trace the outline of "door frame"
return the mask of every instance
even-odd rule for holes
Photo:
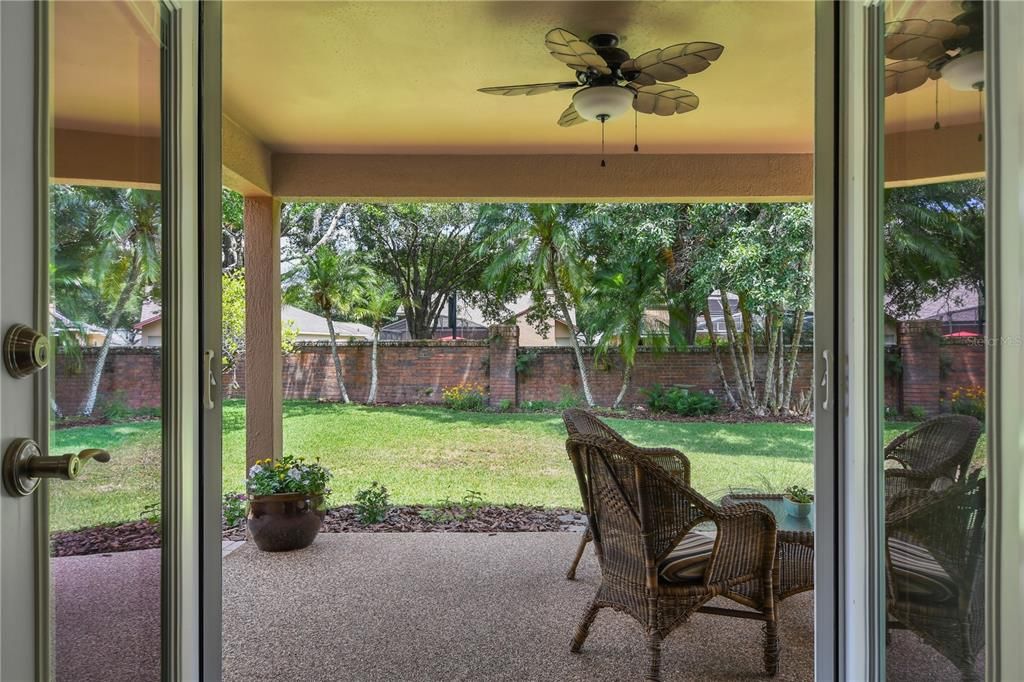
[[[986,51],[986,127],[986,230],[987,234],[986,287],[988,413],[986,426],[988,467],[987,488],[988,517],[986,546],[986,679],[1024,679],[1024,647],[1019,647],[1019,634],[1024,628],[1024,509],[1020,498],[1024,485],[1024,425],[1022,421],[1024,374],[1024,281],[1021,268],[1024,258],[1024,132],[1024,47],[1019,38],[1024,32],[1024,4],[1016,2],[988,2],[985,17]]]
[[[199,124],[201,74],[199,70],[200,4],[181,0],[162,0],[162,39],[165,47],[161,60],[163,198],[162,271],[162,401],[163,417],[161,629],[161,667],[163,680],[199,679],[201,646],[201,523],[200,474],[201,466],[200,347],[202,291],[197,265],[200,261],[201,144]]]

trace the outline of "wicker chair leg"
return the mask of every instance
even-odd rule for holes
[[[578,623],[570,649],[572,653],[579,653],[589,633],[590,628],[594,621],[601,607],[595,601],[589,607],[583,618]]]
[[[649,655],[649,664],[645,682],[660,682],[660,664],[662,636],[655,632],[653,632],[648,635],[647,639]]]
[[[776,621],[773,619],[765,622],[764,629],[765,636],[764,649],[764,662],[765,670],[768,675],[773,676],[778,673],[779,666],[780,652],[778,638],[778,626]]]
[[[961,674],[961,678],[963,682],[980,682],[983,678],[978,673],[975,661],[969,661],[965,660],[958,666]]]
[[[585,550],[586,546],[592,539],[591,531],[588,527],[582,537],[574,559],[566,576],[568,580],[575,580],[576,576],[576,570]]]

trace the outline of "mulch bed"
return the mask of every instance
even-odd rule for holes
[[[513,507],[481,507],[470,511],[456,507],[443,509],[418,505],[391,508],[384,522],[365,526],[357,520],[353,507],[345,506],[329,510],[320,531],[326,533],[367,532],[374,533],[423,532],[580,532],[586,527],[583,515],[575,510],[519,506]],[[159,525],[145,521],[138,521],[117,526],[102,526],[75,531],[59,532],[51,534],[52,557],[101,554],[160,547]],[[223,540],[245,540],[244,521],[242,526],[223,529]]]
[[[118,424],[159,421],[161,417],[140,415],[136,416],[122,417],[114,420],[101,416],[86,417],[82,416],[74,416],[53,420],[53,426],[55,430],[60,430],[85,426],[102,426]]]
[[[51,552],[54,557],[101,554],[160,547],[161,542],[158,524],[141,520],[116,526],[101,526],[74,531],[56,532],[51,535]]]

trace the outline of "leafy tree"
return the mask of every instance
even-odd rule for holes
[[[347,404],[351,402],[344,384],[343,368],[337,351],[337,339],[334,323],[335,317],[349,315],[361,303],[361,284],[369,275],[367,268],[356,260],[351,252],[338,253],[331,246],[321,245],[301,262],[297,270],[296,278],[286,291],[286,297],[291,300],[311,305],[326,318],[330,338],[331,350],[339,392],[343,402]]]
[[[983,180],[969,180],[916,186],[887,189],[885,195],[884,238],[886,313],[901,320],[916,313],[925,301],[947,294],[958,287],[972,288],[984,298],[985,266],[984,242],[985,228],[985,189]]]
[[[595,405],[580,345],[579,329],[569,307],[576,308],[587,285],[589,274],[580,248],[579,233],[600,217],[595,206],[579,204],[497,204],[486,206],[482,214],[482,234],[486,237],[477,252],[495,254],[484,274],[500,293],[514,292],[521,283],[524,272],[537,308],[552,304],[570,330],[570,341],[576,357],[585,399],[590,408]]]
[[[238,388],[237,373],[238,364],[246,351],[246,321],[245,280],[244,269],[236,269],[222,274],[222,373],[232,373],[232,388]],[[281,340],[282,352],[286,354],[293,352],[298,332],[293,321],[289,320],[281,329]]]
[[[617,347],[623,359],[624,367],[621,388],[612,406],[618,409],[629,388],[638,348],[643,344],[659,349],[667,345],[668,337],[659,329],[649,327],[646,311],[664,300],[664,280],[666,271],[661,241],[649,238],[623,243],[617,254],[603,270],[599,271],[589,296],[593,313],[588,322],[600,333],[596,348],[596,357],[603,355],[612,347]]]
[[[53,189],[51,203],[54,215],[56,251],[54,268],[56,303],[73,315],[83,315],[79,320],[103,324],[106,336],[98,351],[82,413],[88,416],[93,413],[106,360],[115,333],[138,306],[143,294],[150,293],[159,280],[160,260],[161,199],[159,192],[146,190],[58,186]]]
[[[373,335],[371,357],[371,381],[367,401],[370,405],[375,403],[378,384],[378,346],[381,330],[385,323],[392,319],[400,304],[397,291],[392,283],[374,278],[364,287],[361,302],[355,310],[356,314],[367,322],[373,328]]]
[[[222,191],[222,270],[228,272],[237,269],[244,268],[244,246],[243,199],[242,195],[225,187]]]
[[[757,414],[785,412],[791,410],[791,390],[795,374],[804,314],[811,304],[811,265],[813,222],[810,206],[806,204],[711,204],[692,206],[690,217],[700,247],[694,255],[690,293],[692,305],[701,305],[708,326],[711,344],[728,399],[743,408]],[[713,328],[707,297],[717,289],[721,298],[728,343],[726,349],[730,357],[736,393],[735,397],[727,380]],[[795,324],[788,354],[785,347],[784,326],[787,315],[802,322]],[[755,345],[758,341],[768,348],[763,370],[755,362]],[[729,292],[738,296],[738,311],[733,310]],[[733,316],[738,312],[744,327],[739,331]],[[762,327],[760,339],[756,339],[758,323]]]
[[[496,255],[492,246],[480,244],[480,207],[474,204],[456,203],[415,204],[357,205],[351,229],[356,248],[366,253],[373,269],[391,280],[398,293],[411,336],[415,339],[431,339],[440,315],[451,295],[457,292],[463,300],[481,308],[488,320],[503,317],[504,304],[520,292],[515,288],[498,293],[486,284],[484,272]]]

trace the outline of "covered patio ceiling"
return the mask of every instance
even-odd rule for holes
[[[808,1],[528,2],[473,1],[373,2],[237,2],[225,3],[223,41],[224,183],[244,194],[291,199],[532,199],[771,200],[811,198],[813,140],[814,4]],[[56,10],[56,177],[67,180],[154,185],[159,179],[157,84],[159,58],[150,3],[58,3]],[[726,45],[722,57],[707,70],[676,83],[700,96],[700,108],[684,115],[639,117],[640,153],[634,153],[632,115],[608,123],[608,168],[599,167],[600,129],[593,123],[562,129],[555,122],[571,96],[565,92],[510,98],[478,94],[478,87],[571,79],[572,71],[548,55],[543,43],[545,31],[558,25],[585,37],[603,31],[618,32],[631,55],[685,41],[708,40]],[[887,99],[887,172],[890,183],[907,184],[976,175],[984,168],[977,94],[954,91],[939,80],[941,130],[933,130],[936,91],[930,86]],[[955,2],[897,3],[899,16],[953,16]]]

